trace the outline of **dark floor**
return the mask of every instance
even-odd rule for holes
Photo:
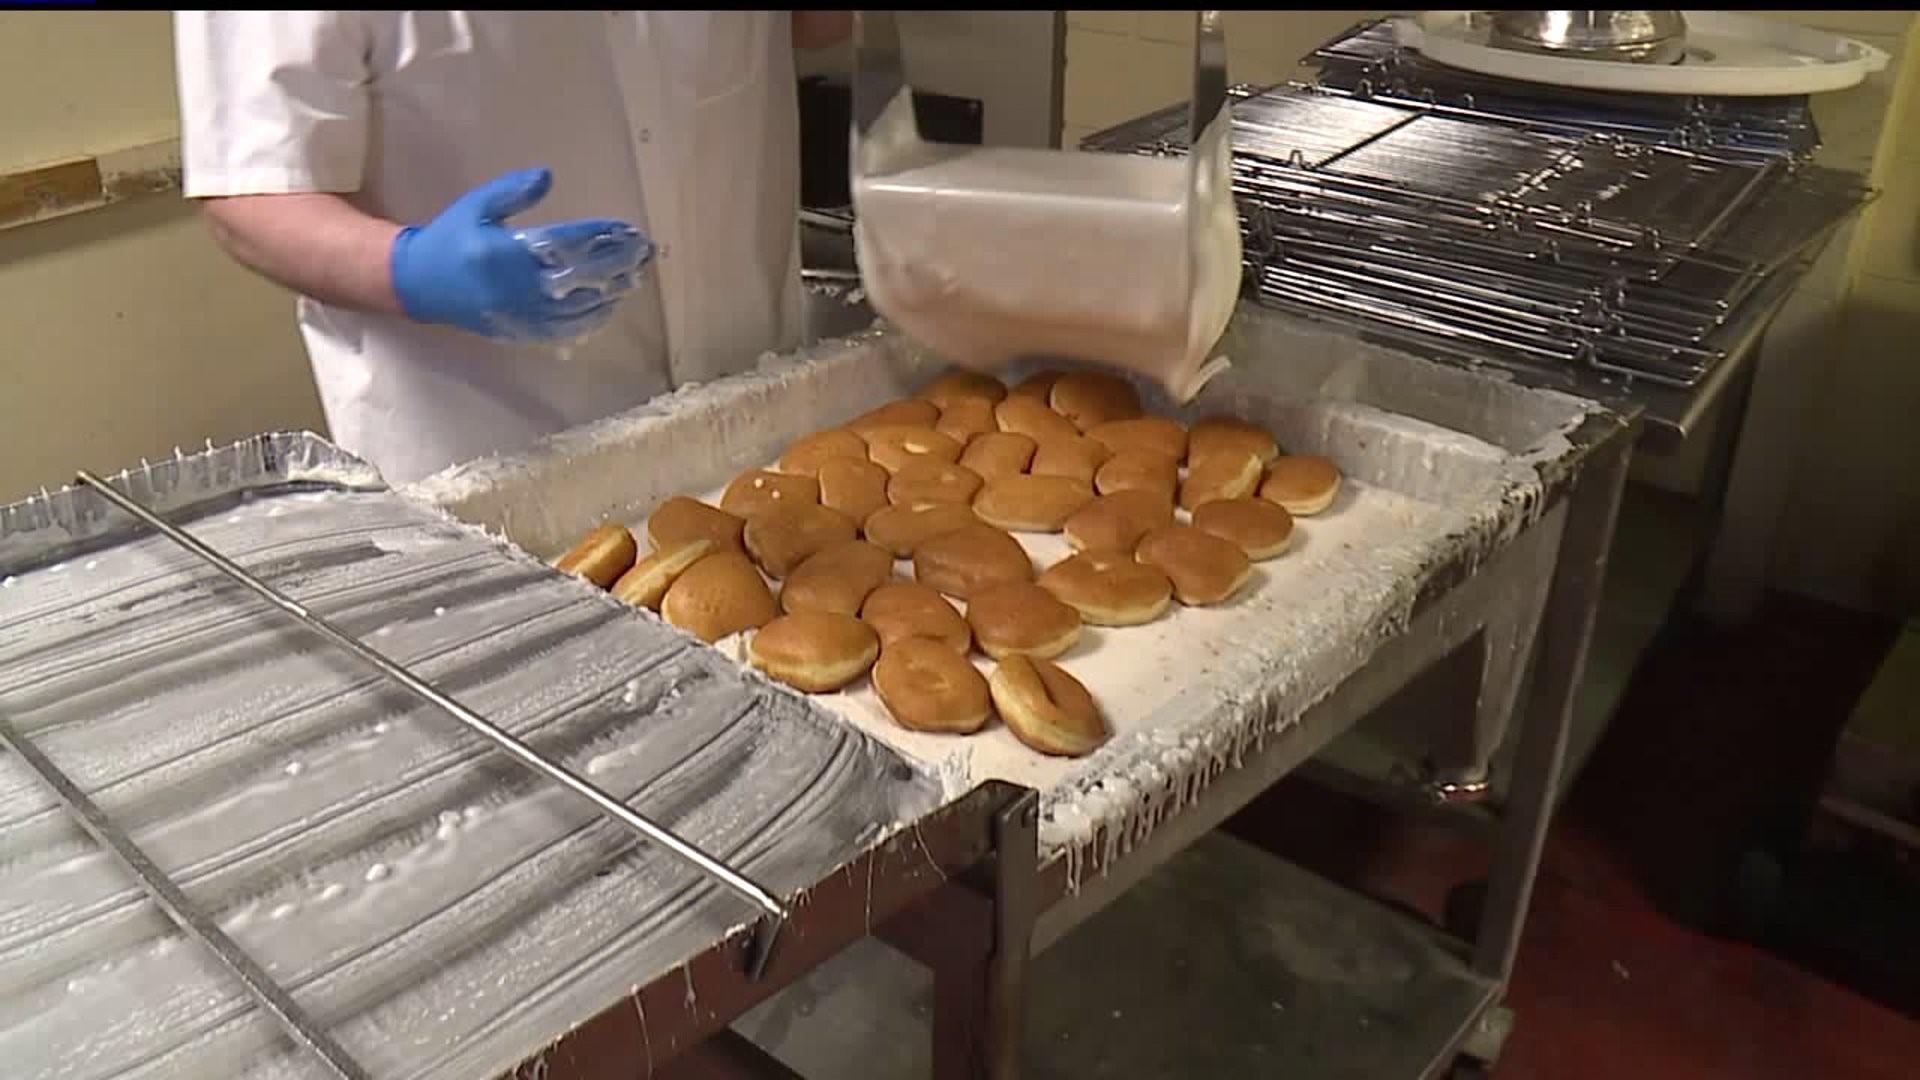
[[[1894,637],[1891,624],[1780,598],[1747,628],[1725,633],[1680,617],[1644,662],[1621,711],[1573,792],[1550,838],[1508,1004],[1517,1022],[1495,1074],[1496,1080],[1773,1080],[1909,1080],[1920,1075],[1920,988],[1846,949],[1817,949],[1775,933],[1799,964],[1736,939],[1728,914],[1736,868],[1750,851],[1789,844],[1822,776],[1832,740]],[[1234,828],[1325,874],[1439,917],[1449,889],[1485,870],[1484,848],[1438,826],[1410,824],[1299,783],[1288,783],[1248,810]],[[1920,907],[1908,907],[1905,927],[1907,948],[1920,930]]]

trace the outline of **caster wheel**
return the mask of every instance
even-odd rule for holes
[[[1470,941],[1477,937],[1485,904],[1488,885],[1485,879],[1461,883],[1448,892],[1444,905],[1443,918],[1444,928],[1452,935]]]

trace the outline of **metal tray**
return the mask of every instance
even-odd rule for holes
[[[717,995],[741,994],[736,952],[756,910],[493,749],[167,541],[130,521],[89,488],[67,488],[0,509],[0,715],[38,748],[373,1077],[472,1077],[506,1072],[597,1016],[632,1023],[641,991],[669,979],[694,1013],[696,961]],[[385,489],[374,471],[310,434],[274,434],[149,465],[116,477],[115,485],[325,618],[783,897],[814,888],[861,863],[872,904],[875,859],[906,865],[889,838],[946,804],[940,784],[885,747],[674,630],[496,539]],[[3,755],[0,774],[0,1056],[9,1077],[121,1075],[259,1077],[323,1075],[224,968],[145,900],[135,878],[92,842],[20,757]],[[911,859],[931,881],[981,852],[957,833]],[[802,953],[863,933],[858,903],[840,899]],[[656,1031],[683,1044],[695,1024],[677,1010],[655,1017]],[[879,878],[883,915],[907,880],[890,870]]]

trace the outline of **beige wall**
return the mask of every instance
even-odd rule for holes
[[[75,468],[114,469],[208,439],[225,440],[272,428],[318,428],[322,421],[286,295],[241,271],[213,247],[194,212],[175,195],[158,194],[0,232],[0,502],[67,481]],[[0,133],[0,178],[60,159],[104,155],[178,134],[168,16],[163,12],[0,12],[0,100],[7,103]]]

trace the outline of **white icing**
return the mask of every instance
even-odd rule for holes
[[[1138,374],[1164,387],[1177,400],[1189,400],[1220,367],[1206,362],[1231,317],[1241,282],[1240,224],[1231,193],[1230,113],[1221,111],[1188,158],[1173,158],[924,142],[915,131],[909,94],[903,91],[891,102],[857,149],[853,188],[855,253],[873,309],[934,352],[961,366],[992,371],[1025,357],[1053,357],[1103,363]]]

